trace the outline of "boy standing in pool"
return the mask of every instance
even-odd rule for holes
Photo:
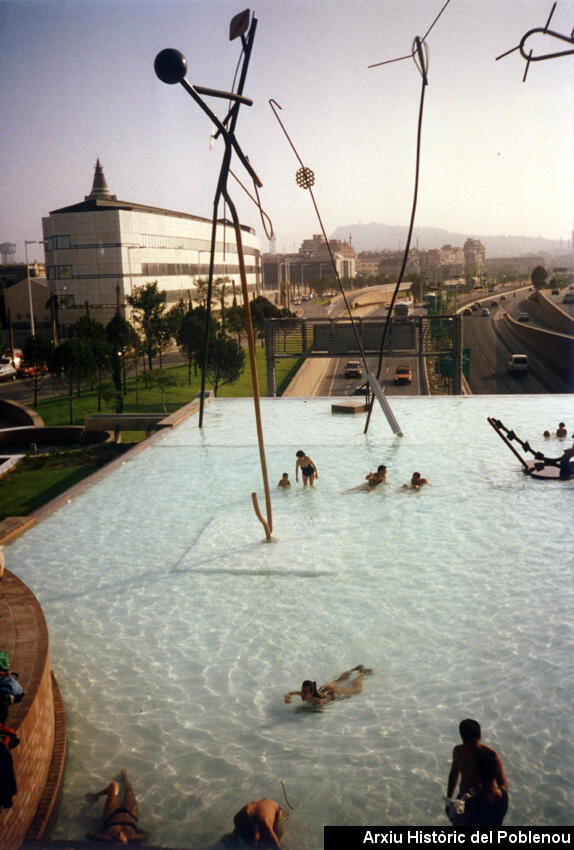
[[[492,753],[496,763],[495,782],[501,790],[508,792],[508,785],[503,766],[499,756],[496,752],[481,742],[481,730],[480,725],[476,720],[466,719],[459,724],[459,731],[463,742],[453,748],[452,762],[447,785],[447,798],[451,799],[460,776],[459,798],[473,790],[478,791],[481,786],[481,780],[475,768],[475,761],[477,753],[484,751]]]

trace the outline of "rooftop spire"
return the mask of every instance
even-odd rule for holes
[[[116,199],[116,196],[112,195],[108,188],[101,164],[98,157],[96,164],[91,194],[85,197],[85,200],[100,199]]]

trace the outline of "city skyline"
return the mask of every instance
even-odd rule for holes
[[[178,47],[187,57],[190,83],[229,90],[240,51],[239,41],[228,42],[228,22],[242,7],[227,1],[136,0],[121,5],[107,0],[52,0],[48,2],[0,0],[0,65],[5,88],[0,185],[0,241],[17,243],[16,261],[24,259],[24,240],[42,239],[41,219],[52,210],[78,202],[89,193],[97,157],[102,163],[110,191],[121,199],[210,218],[222,151],[220,140],[210,149],[211,124],[180,86],[162,85],[153,72],[154,56],[165,47]],[[415,36],[424,36],[445,3],[367,2],[352,8],[337,0],[316,3],[261,0],[255,11],[258,23],[245,93],[255,104],[241,109],[237,138],[262,181],[261,204],[273,221],[278,252],[297,251],[301,240],[320,230],[310,200],[294,181],[299,164],[267,102],[272,98],[282,106],[280,115],[304,163],[316,173],[314,193],[329,236],[339,227],[369,222],[408,225],[414,184],[415,149],[421,78],[411,59],[374,68],[367,66],[408,54]],[[545,25],[552,4],[541,0],[471,3],[466,0],[450,0],[426,39],[430,54],[422,129],[421,173],[416,224],[483,236],[499,234],[569,240],[572,233],[574,121],[571,86],[573,56],[532,63],[523,83],[525,64],[517,51],[495,62],[495,57],[517,45],[526,31]],[[230,184],[242,221],[256,228],[264,252],[268,247],[257,209],[239,187]],[[569,34],[574,23],[574,3],[559,0],[552,19],[552,30]],[[41,245],[29,245],[29,259],[43,260]],[[235,158],[232,168],[248,187],[245,171]],[[225,114],[225,103],[211,101],[220,117]],[[548,49],[539,35],[535,53]]]

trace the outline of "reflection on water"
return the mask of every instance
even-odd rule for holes
[[[189,419],[14,543],[6,552],[9,565],[39,597],[49,622],[52,662],[67,705],[70,751],[63,802],[54,838],[78,838],[94,824],[97,813],[82,801],[85,790],[99,788],[125,766],[141,800],[141,822],[158,845],[211,846],[231,827],[233,814],[249,800],[270,796],[284,804],[282,781],[294,809],[285,830],[284,847],[313,850],[322,846],[322,824],[447,824],[441,802],[460,719],[469,715],[481,721],[484,740],[501,752],[510,783],[509,824],[565,825],[572,822],[572,558],[569,551],[574,483],[530,481],[485,420],[493,414],[538,448],[543,430],[574,417],[570,396],[399,399],[392,405],[405,437],[395,437],[378,411],[365,437],[360,417],[332,416],[326,400],[267,400],[261,405],[271,485],[287,470],[294,484],[289,491],[273,491],[274,544],[266,544],[249,495],[262,487],[251,402],[244,400],[216,401],[207,407],[203,432]],[[361,694],[311,713],[283,703],[282,694],[309,678],[322,681],[359,662],[374,669]],[[315,490],[294,485],[295,450],[302,448],[314,458],[320,474]],[[380,463],[388,465],[388,483],[371,492],[345,493]],[[415,494],[399,490],[417,469],[431,484]]]

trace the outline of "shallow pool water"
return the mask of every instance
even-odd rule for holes
[[[182,847],[212,847],[232,825],[233,814],[248,801],[269,795],[285,806],[281,780],[293,807],[284,836],[285,849],[320,850],[323,824],[446,825],[442,800],[459,721],[468,715],[481,721],[484,741],[500,751],[511,787],[507,825],[565,825],[574,822],[572,714],[574,613],[572,527],[574,483],[531,481],[485,419],[492,414],[550,456],[571,444],[541,435],[562,420],[574,427],[572,396],[521,397],[425,398],[391,400],[404,437],[394,436],[378,410],[365,437],[363,416],[332,415],[329,400],[263,400],[262,411],[276,541],[268,545],[250,502],[253,489],[264,503],[252,404],[249,400],[218,400],[207,405],[203,431],[193,416],[20,538],[6,552],[8,565],[37,594],[48,620],[53,668],[63,693],[68,718],[69,756],[62,806],[54,837],[77,838],[96,824],[101,808],[84,803],[84,791],[99,788],[126,766],[141,803],[140,825],[152,831],[153,843]],[[374,669],[361,694],[314,712],[283,703],[282,692],[298,688],[304,677],[322,681],[359,662]],[[314,491],[294,483],[295,450],[309,452],[320,472]],[[346,492],[380,463],[388,465],[388,483],[372,492]],[[400,491],[415,469],[432,483],[418,493]],[[284,470],[293,481],[290,492],[274,489]]]

